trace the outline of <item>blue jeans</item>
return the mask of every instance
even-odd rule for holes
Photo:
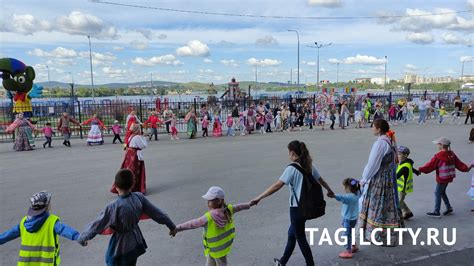
[[[233,133],[233,127],[231,126],[232,127],[228,127],[227,132],[227,136],[231,136]]]
[[[440,213],[441,202],[441,198],[442,199],[445,205],[447,210],[452,209],[448,198],[446,193],[446,189],[448,185],[448,183],[444,184],[436,184],[435,193],[435,208],[434,212],[436,213]]]
[[[343,218],[342,222],[342,226],[346,229],[346,231],[343,235],[347,237],[347,239],[346,250],[350,251],[352,250],[352,246],[351,244],[352,240],[352,236],[351,229],[355,227],[357,223],[357,219],[353,220],[351,220]]]
[[[287,264],[287,263],[295,248],[297,242],[304,257],[307,265],[314,265],[314,262],[311,250],[306,238],[305,229],[305,224],[306,220],[299,212],[297,207],[290,207],[290,226],[288,230],[288,238],[285,250],[283,255],[279,261],[283,264]]]
[[[423,122],[424,124],[426,121],[426,110],[419,110],[420,114],[418,122],[419,123]]]

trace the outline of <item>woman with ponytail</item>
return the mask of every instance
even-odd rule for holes
[[[401,227],[401,217],[398,206],[398,199],[396,177],[395,173],[396,165],[396,157],[394,131],[390,131],[388,121],[381,119],[374,120],[373,134],[378,137],[371,149],[368,162],[364,169],[360,183],[363,188],[359,218],[359,227],[364,230],[364,239],[371,241],[371,235],[372,231],[377,228],[382,228],[382,231],[378,231],[374,233],[374,241],[381,242],[387,246],[395,246],[398,242],[398,234],[392,230],[386,230]],[[390,238],[387,234],[390,233]]]
[[[285,185],[289,186],[290,196],[289,202],[290,208],[290,224],[288,232],[288,238],[285,250],[282,257],[273,259],[276,265],[286,265],[295,248],[297,242],[303,254],[307,265],[314,265],[314,262],[311,250],[306,238],[305,231],[305,226],[306,218],[299,212],[298,203],[300,200],[304,177],[314,178],[319,184],[327,190],[328,197],[335,195],[329,186],[320,175],[318,171],[312,162],[312,159],[304,142],[294,140],[287,145],[290,162],[297,165],[291,165],[287,166],[280,178],[250,203],[257,205],[259,201],[273,194],[279,190]],[[298,171],[297,167],[302,169]]]

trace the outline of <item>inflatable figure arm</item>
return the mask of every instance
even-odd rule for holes
[[[43,89],[43,87],[37,84],[34,84],[32,88],[28,93],[28,96],[32,98],[38,98],[42,97]]]

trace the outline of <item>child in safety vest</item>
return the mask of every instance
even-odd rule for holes
[[[0,234],[0,245],[17,238],[21,236],[21,244],[18,261],[18,265],[59,265],[61,261],[60,254],[60,245],[58,235],[74,241],[79,238],[79,233],[71,227],[61,222],[58,216],[49,213],[51,198],[51,193],[44,191],[36,193],[30,200],[31,204],[28,210],[27,215],[22,219],[20,223],[4,233]]]
[[[343,180],[342,184],[344,187],[346,194],[337,194],[332,197],[344,204],[341,212],[342,218],[342,226],[346,229],[343,236],[346,236],[347,241],[346,246],[346,250],[340,253],[338,257],[349,259],[353,257],[353,253],[356,253],[359,249],[356,244],[352,245],[352,228],[356,227],[359,211],[359,199],[361,195],[361,190],[360,185],[358,181],[352,178],[347,178]]]
[[[235,228],[233,220],[233,214],[242,210],[246,210],[256,204],[252,203],[245,203],[233,205],[225,203],[224,198],[225,194],[223,189],[216,186],[212,186],[205,195],[201,196],[208,202],[209,211],[199,218],[177,225],[176,229],[176,233],[187,230],[194,229],[201,227],[205,228],[203,235],[204,254],[207,258],[206,265],[227,265],[227,256],[230,252],[235,234]],[[175,236],[175,231],[170,233],[171,236]]]
[[[468,166],[461,161],[451,149],[450,146],[451,142],[446,138],[442,137],[432,142],[438,146],[439,152],[435,154],[433,158],[423,166],[419,168],[419,172],[427,174],[433,171],[436,171],[436,180],[437,184],[435,192],[435,207],[433,212],[428,212],[427,215],[433,217],[441,217],[440,212],[441,198],[444,202],[447,210],[442,215],[450,215],[453,211],[446,193],[446,189],[449,183],[451,183],[455,177],[455,170],[457,169],[462,172],[469,172],[474,165]]]
[[[405,199],[406,195],[413,192],[413,174],[414,172],[417,176],[421,173],[416,169],[412,167],[414,163],[412,159],[408,158],[410,151],[407,147],[403,146],[398,146],[398,154],[399,164],[396,172],[397,178],[397,184],[399,195],[399,200],[400,206],[404,220],[406,220],[413,217],[413,213],[406,204]]]

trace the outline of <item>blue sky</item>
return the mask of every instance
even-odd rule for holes
[[[286,30],[297,29],[300,35],[300,83],[314,83],[316,79],[316,69],[317,50],[308,47],[316,42],[333,44],[320,50],[320,79],[335,81],[337,66],[339,62],[339,80],[343,81],[363,77],[382,77],[384,72],[384,56],[387,56],[387,72],[390,79],[398,79],[408,72],[429,76],[460,76],[461,60],[465,60],[465,74],[473,74],[473,49],[474,11],[454,14],[449,12],[474,9],[474,0],[433,1],[317,0],[204,1],[190,0],[140,1],[108,0],[112,2],[145,6],[202,11],[273,16],[307,16],[330,17],[391,15],[413,15],[431,13],[450,13],[445,15],[381,19],[333,20],[275,19],[202,15],[109,5],[84,0],[64,1],[45,1],[27,0],[4,2],[0,23],[0,57],[13,57],[35,67],[38,81],[47,81],[47,65],[50,71],[51,80],[70,82],[72,72],[76,83],[90,84],[89,49],[87,35],[91,36],[93,57],[94,79],[96,84],[149,80],[152,73],[153,79],[180,82],[193,81],[223,83],[235,76],[239,80],[254,80],[256,65],[259,81],[289,81],[291,68],[295,82],[297,74],[297,49],[296,34]]]

